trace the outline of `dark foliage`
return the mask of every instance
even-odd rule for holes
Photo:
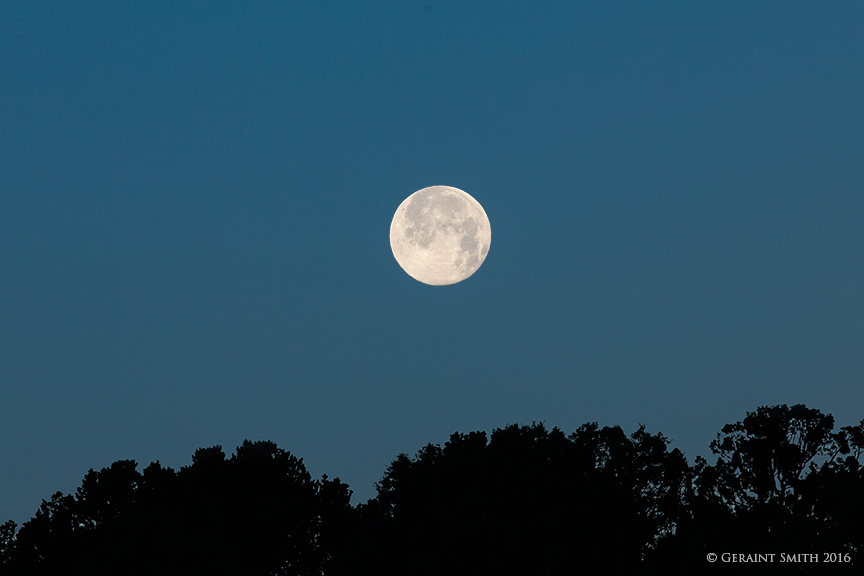
[[[585,425],[568,438],[557,428],[550,431],[537,424],[529,427],[512,426],[494,431],[488,443],[486,433],[454,434],[443,448],[429,444],[412,460],[402,454],[391,464],[378,486],[378,497],[359,508],[358,526],[341,558],[345,561],[334,572],[338,574],[556,574],[604,571],[619,573],[638,570],[642,554],[663,533],[673,528],[680,506],[679,494],[689,477],[686,462],[679,451],[667,452],[665,439],[639,431],[628,439],[618,427],[598,429],[596,425]]]
[[[694,490],[688,499],[689,514],[682,517],[676,532],[660,544],[656,557],[672,574],[675,566],[683,573],[696,569],[706,570],[706,554],[728,552],[743,554],[776,553],[778,563],[780,554],[813,554],[836,553],[851,560],[832,566],[774,565],[775,569],[787,573],[799,570],[821,573],[844,571],[859,573],[864,541],[860,518],[864,518],[864,470],[859,461],[864,445],[864,423],[833,433],[833,417],[801,405],[791,406],[761,407],[747,414],[743,422],[726,425],[710,447],[717,458],[713,467],[704,458],[697,458],[694,467]],[[771,573],[764,563],[749,566],[752,573]],[[729,568],[718,563],[714,567],[720,574]],[[748,566],[739,565],[735,572],[744,574]]]
[[[244,442],[229,459],[219,446],[197,450],[191,465],[176,471],[154,462],[139,473],[134,461],[119,461],[100,471],[89,470],[74,495],[54,494],[20,530],[11,520],[0,526],[0,575],[82,574],[417,575],[689,574],[696,573],[860,573],[864,548],[864,422],[835,431],[832,416],[801,406],[760,407],[739,422],[725,426],[711,445],[716,462],[698,458],[692,468],[678,449],[668,450],[668,440],[641,427],[629,437],[619,428],[585,424],[569,436],[540,424],[453,435],[443,446],[427,444],[413,459],[400,453],[377,485],[377,497],[352,509],[348,487],[337,479],[313,481],[300,460],[269,442]],[[849,561],[831,565],[741,564],[707,563],[707,553],[838,554]]]
[[[325,518],[337,518],[350,510],[348,486],[335,480],[312,481],[301,461],[270,442],[246,442],[228,460],[219,446],[196,451],[192,465],[177,472],[154,463],[138,474],[134,461],[120,461],[98,472],[90,470],[74,496],[55,494],[18,532],[13,545],[5,544],[4,574],[50,575],[101,574],[204,574],[296,575],[319,574],[329,563]]]

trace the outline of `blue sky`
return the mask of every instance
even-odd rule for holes
[[[864,416],[864,7],[860,2],[273,2],[11,2],[0,6],[0,519],[26,520],[53,491],[73,492],[87,471],[123,459],[181,467],[197,448],[221,444],[229,453],[244,440],[271,440],[302,458],[313,475],[339,476],[365,502],[390,460],[460,432],[542,420],[569,433],[585,421],[664,433],[693,460],[723,426],[761,405],[805,403],[851,425]],[[389,251],[389,225],[396,208],[410,193],[433,184],[459,187],[481,202],[492,224],[492,246],[483,267],[465,282],[443,288],[420,284],[402,271]]]

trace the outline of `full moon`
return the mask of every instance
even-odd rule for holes
[[[390,227],[390,245],[395,258],[401,267],[412,277],[421,282],[431,285],[450,285],[464,280],[473,274],[485,260],[491,241],[491,227],[487,216],[481,205],[470,195],[456,188],[445,186],[432,186],[417,191],[402,202],[396,211]]]

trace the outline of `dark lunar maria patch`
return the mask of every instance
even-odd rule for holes
[[[468,251],[473,253],[477,247],[477,240],[473,235],[469,235],[465,234],[462,238],[460,242],[460,246],[463,250]]]

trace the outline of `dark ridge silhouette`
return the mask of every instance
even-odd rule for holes
[[[376,485],[377,497],[352,508],[348,486],[337,479],[312,480],[301,460],[270,442],[244,442],[229,459],[219,446],[196,450],[191,465],[176,471],[153,462],[139,473],[135,461],[119,461],[99,471],[90,470],[73,496],[56,493],[19,529],[12,520],[0,526],[0,575],[202,574],[295,575],[484,575],[788,573],[861,573],[864,544],[864,422],[835,431],[833,417],[807,407],[782,405],[749,411],[743,421],[724,426],[711,446],[715,463],[697,457],[694,466],[660,434],[651,435],[642,427],[628,437],[620,428],[585,424],[569,435],[541,423],[451,436],[444,446],[428,444],[412,458],[400,453]],[[775,554],[771,563],[708,562],[710,554]],[[818,563],[781,562],[781,554],[816,554]]]

